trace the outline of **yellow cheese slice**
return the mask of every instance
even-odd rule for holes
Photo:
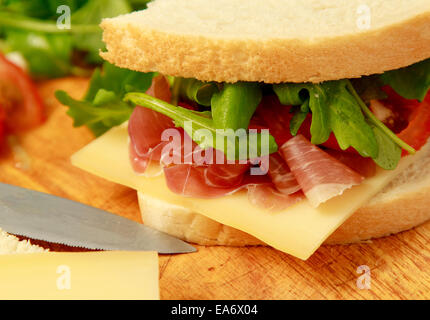
[[[96,300],[104,299],[113,300],[159,300],[158,265],[158,254],[154,252],[131,252],[107,251],[105,252],[63,253],[37,253],[0,255],[0,300],[34,300],[38,299],[61,300],[87,299]]]
[[[316,208],[312,207],[307,200],[301,202],[280,213],[272,213],[252,205],[248,200],[246,192],[242,192],[216,199],[202,199],[183,197],[171,192],[166,185],[163,175],[149,178],[135,173],[130,165],[128,151],[128,134],[126,125],[122,125],[111,130],[91,143],[72,156],[72,162],[75,166],[106,179],[135,189],[166,202],[188,208],[194,212],[200,213],[223,224],[236,228],[250,234],[275,248],[304,260],[308,259],[328,237],[332,233],[351,215],[393,179],[396,175],[407,167],[417,156],[409,156],[402,159],[397,169],[393,171],[380,170],[373,178],[367,179],[360,185],[352,188],[340,196],[335,198]]]

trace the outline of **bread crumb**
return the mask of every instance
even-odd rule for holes
[[[43,248],[35,245],[32,245],[29,240],[23,240],[21,241],[16,237],[7,233],[0,229],[0,254],[12,254],[33,253],[48,252],[49,250]]]

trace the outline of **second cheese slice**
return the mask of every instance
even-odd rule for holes
[[[128,150],[128,134],[126,125],[122,125],[111,130],[88,145],[72,157],[72,163],[82,169],[113,182],[124,185],[171,204],[182,206],[222,223],[250,234],[275,248],[304,260],[308,259],[329,236],[358,209],[383,188],[398,174],[414,161],[420,155],[410,156],[403,158],[395,171],[386,171],[380,170],[374,178],[367,179],[360,185],[352,188],[340,196],[329,201],[317,208],[312,207],[307,200],[301,202],[279,213],[271,213],[252,205],[248,200],[246,192],[238,192],[232,195],[214,199],[203,199],[184,197],[173,193],[168,189],[163,175],[150,178],[139,175],[134,172],[130,164]]]
[[[158,253],[152,252],[104,251],[106,252],[56,252],[0,255],[0,300],[22,299],[27,300],[113,300],[159,300],[159,276]]]

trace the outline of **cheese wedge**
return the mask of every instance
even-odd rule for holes
[[[154,252],[125,252],[107,251],[105,252],[64,253],[39,253],[0,255],[0,300],[32,300],[47,299],[52,300],[97,299],[120,300],[124,299],[131,300],[159,300],[158,265],[158,254]]]
[[[130,164],[128,150],[128,135],[126,123],[111,130],[91,143],[72,156],[72,163],[76,166],[93,174],[140,191],[148,195],[171,204],[182,206],[206,216],[221,223],[243,231],[250,234],[277,249],[304,260],[308,259],[328,237],[332,233],[358,209],[383,188],[398,174],[420,155],[404,157],[396,169],[392,171],[379,170],[376,176],[366,180],[360,185],[347,190],[343,195],[332,199],[317,208],[312,207],[309,202],[305,200],[279,213],[272,213],[252,205],[248,200],[246,192],[239,192],[232,195],[214,199],[201,199],[185,197],[172,193],[166,185],[163,175],[152,177],[145,177],[134,172]]]

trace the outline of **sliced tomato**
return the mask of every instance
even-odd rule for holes
[[[0,104],[0,149],[1,147],[1,141],[3,141],[3,139],[5,132],[5,119],[6,117],[4,109],[3,109]]]
[[[395,92],[390,86],[385,86],[381,89],[387,94],[387,99],[381,100],[379,102],[388,109],[391,114],[384,122],[393,132],[397,134],[404,130],[408,125],[417,109],[420,107],[420,102],[417,100],[409,100],[404,98]]]
[[[376,173],[376,165],[374,161],[370,158],[365,158],[359,155],[358,153],[356,154],[349,152],[342,151],[331,149],[325,149],[325,152],[358,173],[362,176],[366,178],[373,177]]]
[[[429,92],[423,102],[419,102],[418,100],[409,100],[398,95],[389,85],[382,88],[387,93],[388,98],[380,102],[392,111],[393,116],[387,124],[398,136],[402,140],[415,149],[418,150],[426,143],[430,136],[430,94]],[[408,154],[405,150],[402,155]]]
[[[3,110],[4,118],[3,130],[14,133],[32,128],[40,124],[45,120],[43,104],[42,100],[38,93],[35,85],[27,74],[20,68],[8,60],[0,52],[0,106]]]
[[[275,139],[278,146],[282,145],[293,137],[290,130],[290,122],[293,117],[290,106],[281,105],[277,96],[272,95],[263,97],[254,117],[259,125],[265,126],[269,129],[270,133]],[[310,133],[311,117],[309,115],[300,128],[298,133],[303,135],[310,140]]]
[[[290,106],[286,106],[281,104],[276,96],[265,96],[257,109],[256,115],[252,118],[263,122],[269,129],[271,134],[273,135],[279,147],[282,145],[293,137],[290,130],[290,122],[293,117]],[[303,135],[309,140],[311,139],[311,135],[310,131],[312,120],[310,112],[297,133]],[[322,145],[325,147],[330,149],[342,151],[333,133],[332,133],[327,141]],[[352,153],[357,154],[359,153],[351,147],[345,151]]]
[[[428,140],[430,136],[430,94],[428,94],[425,100],[416,107],[411,114],[409,120],[408,126],[398,134],[398,137],[414,148],[416,150],[418,150],[425,145]]]
[[[335,150],[337,151],[341,151],[357,155],[359,155],[359,153],[352,147],[347,148],[346,150],[342,150],[338,143],[338,142],[334,134],[332,133],[331,133],[328,140],[324,143],[321,145],[329,149]]]

